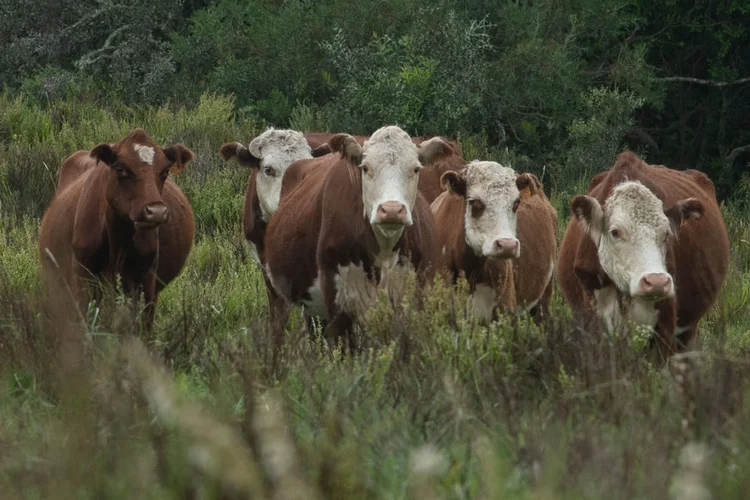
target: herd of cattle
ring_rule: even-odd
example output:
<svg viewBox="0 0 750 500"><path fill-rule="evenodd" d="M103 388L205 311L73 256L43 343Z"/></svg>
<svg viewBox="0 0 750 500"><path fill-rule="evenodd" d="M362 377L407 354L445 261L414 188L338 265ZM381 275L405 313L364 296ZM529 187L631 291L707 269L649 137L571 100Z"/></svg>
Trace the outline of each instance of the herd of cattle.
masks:
<svg viewBox="0 0 750 500"><path fill-rule="evenodd" d="M585 195L576 196L571 203L572 216L557 254L557 215L537 178L490 161L464 161L455 142L439 138L412 137L396 126L385 126L368 137L268 129L245 146L237 142L222 145L220 156L251 168L243 211L243 230L263 271L272 324L284 327L292 304L304 306L305 317L323 319L327 338L348 338L384 289L394 305L407 293L406 276L415 271L419 285L428 284L438 272L453 284L463 275L469 283L474 313L486 321L502 313L526 311L539 321L547 315L555 280L576 314L600 318L610 331L631 322L651 328L663 356L689 344L696 334L698 322L716 299L728 269L729 241L711 180L701 172L648 165L632 152L621 153L612 168L593 177ZM148 305L147 321L150 326L158 294L182 270L193 244L195 230L191 205L168 174L182 171L194 156L183 144L161 148L140 128L120 141L73 153L61 166L56 194L43 219L39 239L40 255L48 284L66 284L81 298L88 297L90 278L119 278L126 293L142 293Z"/></svg>

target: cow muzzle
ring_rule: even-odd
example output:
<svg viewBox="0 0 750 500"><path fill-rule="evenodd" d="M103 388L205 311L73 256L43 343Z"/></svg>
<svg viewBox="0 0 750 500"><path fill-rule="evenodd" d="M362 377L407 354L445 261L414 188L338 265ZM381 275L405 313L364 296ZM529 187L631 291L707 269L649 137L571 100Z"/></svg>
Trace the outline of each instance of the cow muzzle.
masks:
<svg viewBox="0 0 750 500"><path fill-rule="evenodd" d="M520 243L518 239L514 238L501 238L495 240L492 245L491 252L486 255L487 257L498 258L520 258Z"/></svg>
<svg viewBox="0 0 750 500"><path fill-rule="evenodd" d="M406 206L402 203L394 201L387 201L378 206L374 222L376 224L381 224L397 226L403 226L411 224L409 213Z"/></svg>
<svg viewBox="0 0 750 500"><path fill-rule="evenodd" d="M158 202L149 204L143 207L139 218L134 223L137 229L148 229L156 227L167 222L169 218L169 210L167 205L162 202Z"/></svg>
<svg viewBox="0 0 750 500"><path fill-rule="evenodd" d="M650 273L642 276L638 284L637 296L656 300L674 296L674 289L672 279L670 275L666 273Z"/></svg>

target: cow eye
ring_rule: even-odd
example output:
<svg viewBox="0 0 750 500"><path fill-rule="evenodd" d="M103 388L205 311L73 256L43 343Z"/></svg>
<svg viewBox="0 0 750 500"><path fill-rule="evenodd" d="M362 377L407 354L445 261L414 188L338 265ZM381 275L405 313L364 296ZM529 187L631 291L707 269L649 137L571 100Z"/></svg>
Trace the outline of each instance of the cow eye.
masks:
<svg viewBox="0 0 750 500"><path fill-rule="evenodd" d="M126 168L123 165L119 164L114 164L113 168L117 176L121 178L124 178L128 176L128 172Z"/></svg>
<svg viewBox="0 0 750 500"><path fill-rule="evenodd" d="M265 167L264 169L264 173L266 176L273 177L276 175L274 169L271 167Z"/></svg>
<svg viewBox="0 0 750 500"><path fill-rule="evenodd" d="M515 212L516 212L520 205L520 198L519 198L515 200L512 207L512 211Z"/></svg>
<svg viewBox="0 0 750 500"><path fill-rule="evenodd" d="M416 167L415 167L413 171L415 173L413 174L417 174L421 171L422 167L420 166Z"/></svg>
<svg viewBox="0 0 750 500"><path fill-rule="evenodd" d="M359 167L363 173L367 174L368 172L368 168L366 164L360 164Z"/></svg>
<svg viewBox="0 0 750 500"><path fill-rule="evenodd" d="M484 211L485 206L481 200L475 199L468 199L468 204L471 209L472 216L476 218L480 217Z"/></svg>
<svg viewBox="0 0 750 500"><path fill-rule="evenodd" d="M618 229L612 229L610 232L611 237L615 239L618 239L622 237L622 232Z"/></svg>

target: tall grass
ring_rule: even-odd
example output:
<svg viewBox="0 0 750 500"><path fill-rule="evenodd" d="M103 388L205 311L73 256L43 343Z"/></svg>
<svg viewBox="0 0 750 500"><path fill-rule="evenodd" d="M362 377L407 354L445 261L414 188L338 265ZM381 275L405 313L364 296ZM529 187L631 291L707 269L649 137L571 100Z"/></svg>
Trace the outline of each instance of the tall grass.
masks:
<svg viewBox="0 0 750 500"><path fill-rule="evenodd" d="M0 204L0 490L10 498L682 498L739 498L750 486L750 424L748 346L750 339L750 238L747 213L730 205L723 207L732 244L731 271L718 303L701 325L699 350L657 366L644 357L642 334L608 336L593 325L581 325L556 294L550 321L539 327L527 318L506 318L484 327L467 314L465 288L452 289L438 282L418 300L406 301L398 312L377 304L358 336L361 349L353 356L306 333L298 310L290 322L279 362L272 364L274 342L266 328L266 303L262 279L242 237L239 214L247 172L222 164L215 153L224 140L248 141L260 128L232 117L230 99L206 95L197 108L104 109L92 104L58 102L45 109L7 96L0 97ZM198 238L183 274L160 294L154 335L141 335L133 318L141 306L108 289L99 304L80 311L68 306L67 297L41 288L36 250L39 217L52 196L58 165L72 150L118 139L135 126L143 126L159 143L184 142L197 153L193 164L176 178L190 198L198 221ZM490 152L478 137L461 139L464 151L510 160L516 169L524 163L509 152ZM564 230L571 191L552 194Z"/></svg>

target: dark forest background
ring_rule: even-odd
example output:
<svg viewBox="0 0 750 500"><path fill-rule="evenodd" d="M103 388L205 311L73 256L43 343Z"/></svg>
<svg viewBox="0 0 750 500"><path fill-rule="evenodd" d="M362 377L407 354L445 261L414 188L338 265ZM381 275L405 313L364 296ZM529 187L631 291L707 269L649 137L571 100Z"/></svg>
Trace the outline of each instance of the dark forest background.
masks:
<svg viewBox="0 0 750 500"><path fill-rule="evenodd" d="M558 188L612 165L614 151L627 146L646 156L648 162L703 170L713 177L722 198L747 196L750 155L750 29L750 1L684 0L543 0L539 1L451 0L373 0L365 2L342 0L122 0L4 0L0 5L0 80L11 96L20 95L34 106L54 106L55 101L74 98L97 101L101 106L196 106L202 94L233 95L236 116L278 126L369 134L381 125L395 122L415 134L441 134L511 153L516 165L545 174Z"/></svg>

